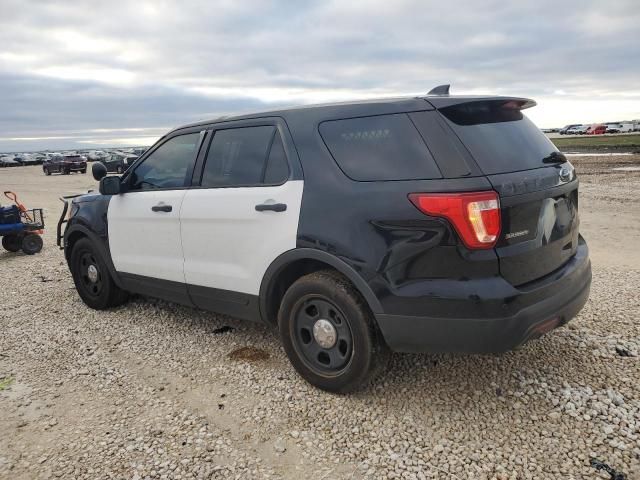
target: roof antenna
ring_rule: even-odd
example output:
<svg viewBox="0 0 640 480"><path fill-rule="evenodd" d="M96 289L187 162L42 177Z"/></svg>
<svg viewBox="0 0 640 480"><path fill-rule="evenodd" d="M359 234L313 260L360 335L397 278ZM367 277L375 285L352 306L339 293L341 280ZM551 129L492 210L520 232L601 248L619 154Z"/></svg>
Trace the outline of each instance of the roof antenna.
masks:
<svg viewBox="0 0 640 480"><path fill-rule="evenodd" d="M427 95L435 95L448 96L449 94L450 84L444 84L446 85L442 85L436 86L436 87L429 91Z"/></svg>

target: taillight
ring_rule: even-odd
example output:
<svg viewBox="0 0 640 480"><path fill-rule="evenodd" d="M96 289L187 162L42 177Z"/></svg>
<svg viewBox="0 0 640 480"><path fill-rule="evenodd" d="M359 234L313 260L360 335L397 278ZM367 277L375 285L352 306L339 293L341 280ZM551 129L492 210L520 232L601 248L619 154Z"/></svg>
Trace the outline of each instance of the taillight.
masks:
<svg viewBox="0 0 640 480"><path fill-rule="evenodd" d="M410 194L409 198L414 205L425 214L445 218L450 221L466 246L471 249L485 249L494 247L498 238L501 227L501 219L498 193L491 191L483 192L447 193L418 193Z"/></svg>

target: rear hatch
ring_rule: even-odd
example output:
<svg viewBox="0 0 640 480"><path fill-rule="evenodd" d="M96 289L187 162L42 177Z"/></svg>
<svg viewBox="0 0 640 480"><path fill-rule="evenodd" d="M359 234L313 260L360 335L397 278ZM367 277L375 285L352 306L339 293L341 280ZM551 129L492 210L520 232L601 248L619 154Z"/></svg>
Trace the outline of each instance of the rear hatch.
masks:
<svg viewBox="0 0 640 480"><path fill-rule="evenodd" d="M522 113L522 109L536 104L523 99L499 99L464 101L443 100L441 107L436 100L432 102L471 155L480 171L486 176L500 197L502 229L495 248L499 261L501 275L516 287L549 274L563 266L576 252L578 244L578 183L572 166L543 133Z"/></svg>

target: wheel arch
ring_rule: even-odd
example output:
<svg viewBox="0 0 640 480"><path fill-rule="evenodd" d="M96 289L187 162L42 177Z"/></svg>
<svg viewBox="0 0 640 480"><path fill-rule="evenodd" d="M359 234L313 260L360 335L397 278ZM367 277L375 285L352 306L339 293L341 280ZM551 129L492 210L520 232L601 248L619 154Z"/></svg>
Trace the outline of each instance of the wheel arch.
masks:
<svg viewBox="0 0 640 480"><path fill-rule="evenodd" d="M80 224L75 224L69 226L64 235L64 253L67 264L70 264L71 252L76 242L83 238L88 238L96 248L97 252L105 263L114 282L120 288L124 288L118 274L114 267L108 247L102 239L95 233L85 226Z"/></svg>
<svg viewBox="0 0 640 480"><path fill-rule="evenodd" d="M259 293L260 313L263 320L270 325L276 325L278 308L286 290L299 278L315 271L331 268L345 276L362 296L374 314L383 313L382 306L370 287L358 272L342 259L323 251L309 248L298 248L283 253L273 261L265 273L262 280Z"/></svg>

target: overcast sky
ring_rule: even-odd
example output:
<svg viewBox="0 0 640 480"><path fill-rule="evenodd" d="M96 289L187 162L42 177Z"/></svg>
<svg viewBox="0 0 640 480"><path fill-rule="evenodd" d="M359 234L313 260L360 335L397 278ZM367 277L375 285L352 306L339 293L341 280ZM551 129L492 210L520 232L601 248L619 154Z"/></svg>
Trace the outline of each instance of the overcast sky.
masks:
<svg viewBox="0 0 640 480"><path fill-rule="evenodd" d="M95 145L149 144L172 126L229 113L268 109L276 106L403 94L423 94L437 84L452 83L452 93L490 93L532 97L539 105L526 113L541 127L640 118L640 5L636 0L492 1L442 1L354 0L305 2L197 1L58 1L0 0L0 151L73 148Z"/></svg>

